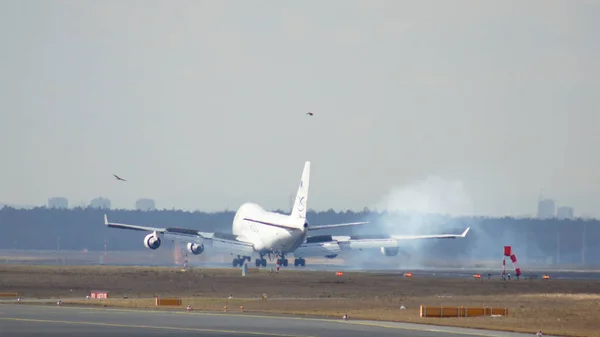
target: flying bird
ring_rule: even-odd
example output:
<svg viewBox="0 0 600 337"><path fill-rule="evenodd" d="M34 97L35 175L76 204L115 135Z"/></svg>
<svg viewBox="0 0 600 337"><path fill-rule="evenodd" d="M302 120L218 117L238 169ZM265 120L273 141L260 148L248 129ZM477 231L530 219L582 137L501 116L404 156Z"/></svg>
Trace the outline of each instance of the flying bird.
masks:
<svg viewBox="0 0 600 337"><path fill-rule="evenodd" d="M310 116L313 116L313 114L314 113L310 112L305 113Z"/></svg>
<svg viewBox="0 0 600 337"><path fill-rule="evenodd" d="M115 174L112 175L118 180L123 181L128 181L120 177Z"/></svg>

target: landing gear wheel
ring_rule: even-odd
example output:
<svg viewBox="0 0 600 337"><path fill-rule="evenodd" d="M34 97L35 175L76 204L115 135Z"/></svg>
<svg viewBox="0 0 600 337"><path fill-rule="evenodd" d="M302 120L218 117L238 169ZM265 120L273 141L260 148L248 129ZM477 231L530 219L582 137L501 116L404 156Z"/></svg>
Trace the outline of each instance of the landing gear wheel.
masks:
<svg viewBox="0 0 600 337"><path fill-rule="evenodd" d="M305 265L305 260L301 258L298 258L294 260L294 266L300 266L304 267Z"/></svg>
<svg viewBox="0 0 600 337"><path fill-rule="evenodd" d="M288 266L288 259L286 258L287 259L283 259L282 264L285 268L286 267Z"/></svg>
<svg viewBox="0 0 600 337"><path fill-rule="evenodd" d="M240 266L241 268L244 264L247 258L245 257L237 257L239 258L234 258L232 262L232 266L235 267Z"/></svg>

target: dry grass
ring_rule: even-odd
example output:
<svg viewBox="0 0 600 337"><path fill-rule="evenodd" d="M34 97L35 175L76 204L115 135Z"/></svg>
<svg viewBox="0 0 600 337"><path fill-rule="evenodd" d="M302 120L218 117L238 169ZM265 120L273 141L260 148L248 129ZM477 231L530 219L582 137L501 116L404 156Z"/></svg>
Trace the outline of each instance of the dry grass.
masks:
<svg viewBox="0 0 600 337"><path fill-rule="evenodd" d="M585 280L525 280L505 282L498 280L452 279L415 277L405 278L395 274L377 274L347 273L339 278L332 272L312 272L285 270L278 274L254 270L242 279L240 269L199 269L183 272L176 268L144 267L64 267L0 266L0 292L18 292L22 297L62 298L65 303L144 308L154 306L154 296L183 298L183 308L190 304L197 310L222 310L226 304L230 310L238 311L241 304L245 311L340 317L347 312L352 318L426 323L527 332L543 329L546 334L576 336L600 336L600 282ZM508 318L420 318L418 311L420 305L508 307L510 311ZM106 300L84 300L89 290L108 290L112 298ZM262 293L268 294L268 302L259 301ZM122 299L124 293L131 298ZM234 298L227 300L230 292ZM399 309L402 304L407 310Z"/></svg>

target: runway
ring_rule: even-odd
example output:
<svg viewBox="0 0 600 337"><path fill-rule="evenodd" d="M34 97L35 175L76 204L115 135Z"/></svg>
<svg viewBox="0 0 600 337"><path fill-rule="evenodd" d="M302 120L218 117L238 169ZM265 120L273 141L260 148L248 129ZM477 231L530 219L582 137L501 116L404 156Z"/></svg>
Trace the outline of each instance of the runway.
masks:
<svg viewBox="0 0 600 337"><path fill-rule="evenodd" d="M300 269L293 267L287 267L287 269L294 270L344 272L379 273L390 274L403 274L409 272L415 276L421 278L464 278L471 279L473 275L478 274L485 278L490 277L496 279L501 277L501 269L471 268L459 268L449 269L436 268L422 269L418 268L412 269L408 268L400 269L357 268L353 266L343 265L338 265L314 264ZM523 272L522 279L540 279L545 275L549 275L552 279L569 280L600 280L600 270L580 270L528 269ZM192 266L198 268L231 268L230 264L206 264L201 266ZM514 277L513 271L509 270L506 272Z"/></svg>
<svg viewBox="0 0 600 337"><path fill-rule="evenodd" d="M0 330L3 336L65 336L138 336L142 337L159 336L205 336L232 337L247 336L318 337L360 337L369 336L386 337L390 336L401 337L440 337L444 336L467 337L479 336L490 337L516 337L529 336L533 334L523 334L411 324L368 321L350 321L284 316L258 315L238 313L179 312L154 311L150 310L44 306L15 304L0 304Z"/></svg>
<svg viewBox="0 0 600 337"><path fill-rule="evenodd" d="M97 265L120 266L177 267L170 259L150 257L143 251L113 252L114 260L110 263L99 263L97 254L84 254L79 251L21 250L23 249L0 249L0 260L7 265L20 265L35 264L59 266L84 266ZM501 267L500 262L496 268L472 268L468 267L462 268L417 267L387 268L381 265L363 264L356 265L343 263L323 263L309 264L305 267L299 268L291 266L282 269L314 271L332 271L376 273L389 273L402 274L409 272L420 278L471 278L476 273L487 279L489 273L493 279L501 276ZM559 268L555 266L537 267L525 264L522 269L523 273L522 279L538 279L548 274L552 279L573 280L600 280L600 268L596 266L570 266L574 268ZM189 266L193 268L232 268L230 262L198 262L190 261ZM268 268L276 267L273 263L269 262ZM509 267L507 272L512 274L513 270ZM125 260L129 262L117 262L117 261ZM253 263L248 266L253 269Z"/></svg>

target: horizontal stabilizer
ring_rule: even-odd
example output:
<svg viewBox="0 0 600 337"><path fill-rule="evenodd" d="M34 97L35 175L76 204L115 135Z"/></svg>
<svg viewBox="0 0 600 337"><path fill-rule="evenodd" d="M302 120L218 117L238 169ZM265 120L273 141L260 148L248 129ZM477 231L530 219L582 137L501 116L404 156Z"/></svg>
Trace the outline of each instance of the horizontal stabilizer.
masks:
<svg viewBox="0 0 600 337"><path fill-rule="evenodd" d="M346 227L358 225L367 224L370 222L354 222L352 223L344 223L327 225L317 226L311 226L307 229L310 230L320 230L334 228Z"/></svg>
<svg viewBox="0 0 600 337"><path fill-rule="evenodd" d="M299 231L302 229L298 227L300 226L295 225L279 224L268 222L257 220L250 218L245 217L243 220L261 224L274 227L290 230L295 230Z"/></svg>

